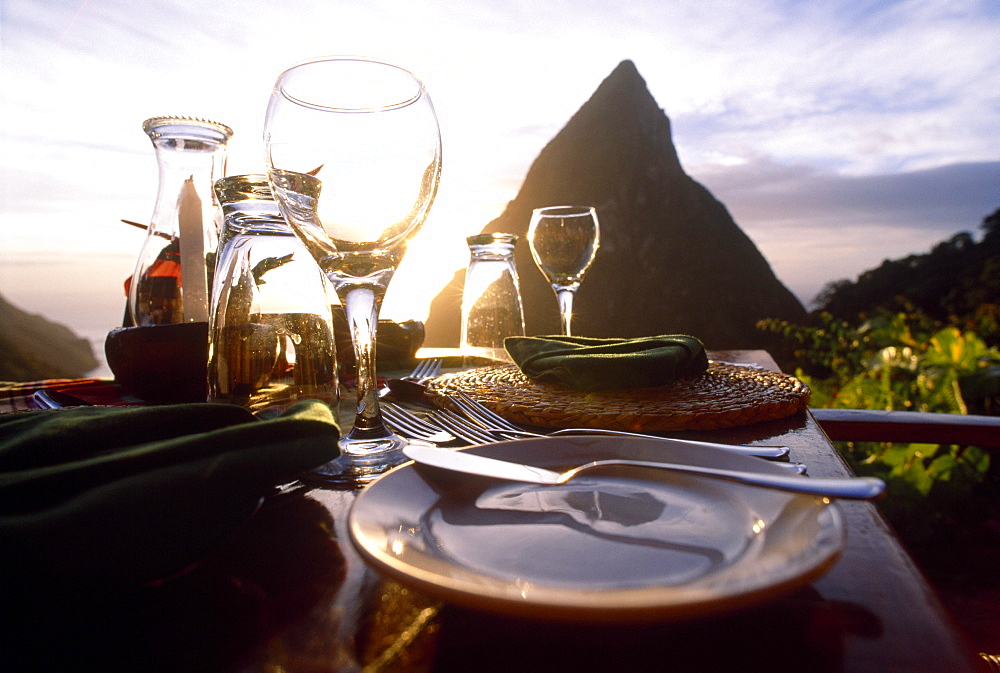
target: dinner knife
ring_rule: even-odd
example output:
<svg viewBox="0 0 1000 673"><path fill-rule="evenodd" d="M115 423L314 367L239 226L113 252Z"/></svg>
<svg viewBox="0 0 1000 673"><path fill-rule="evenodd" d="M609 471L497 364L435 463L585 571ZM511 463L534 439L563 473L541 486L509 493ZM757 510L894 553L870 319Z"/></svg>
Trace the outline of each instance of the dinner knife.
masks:
<svg viewBox="0 0 1000 673"><path fill-rule="evenodd" d="M793 475L750 472L673 463L616 459L592 461L563 472L481 456L469 452L432 446L409 445L403 448L404 455L418 463L453 471L505 480L544 485L561 485L587 471L614 468L645 468L672 471L809 495L845 499L867 500L876 498L884 494L885 484L882 480L870 477L838 478L810 478Z"/></svg>

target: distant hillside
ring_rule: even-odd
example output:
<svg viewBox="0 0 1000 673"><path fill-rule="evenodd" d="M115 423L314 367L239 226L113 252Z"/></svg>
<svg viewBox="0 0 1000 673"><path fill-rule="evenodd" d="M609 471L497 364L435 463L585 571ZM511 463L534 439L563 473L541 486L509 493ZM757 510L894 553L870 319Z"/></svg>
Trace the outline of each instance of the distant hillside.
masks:
<svg viewBox="0 0 1000 673"><path fill-rule="evenodd" d="M65 326L47 320L41 316L28 313L14 306L0 295L0 381L29 381L53 378L80 378L99 366L88 341L78 336Z"/></svg>
<svg viewBox="0 0 1000 673"><path fill-rule="evenodd" d="M996 345L1000 338L1000 263L1000 208L982 221L983 237L977 242L970 233L964 232L938 244L928 253L916 254L897 260L886 260L878 267L861 274L856 281L842 280L829 284L817 298L818 312L827 312L840 319L850 321L882 309L895 310L907 304L942 322L963 322L981 332L980 336Z"/></svg>

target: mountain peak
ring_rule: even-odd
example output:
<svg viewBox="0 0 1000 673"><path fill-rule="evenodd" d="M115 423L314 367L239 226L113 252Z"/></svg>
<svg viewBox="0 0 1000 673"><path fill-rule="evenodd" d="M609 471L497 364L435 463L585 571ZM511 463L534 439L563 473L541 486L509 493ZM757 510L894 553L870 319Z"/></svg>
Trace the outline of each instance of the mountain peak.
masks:
<svg viewBox="0 0 1000 673"><path fill-rule="evenodd" d="M593 94L592 98L622 91L644 91L648 94L646 83L636 67L631 60L623 60L602 82Z"/></svg>
<svg viewBox="0 0 1000 673"><path fill-rule="evenodd" d="M657 104L633 62L621 61L533 162L516 197L483 231L513 233L522 236L515 252L528 334L550 334L559 332L557 302L553 292L532 259L526 237L532 208L564 204L594 205L601 225L601 247L576 297L573 327L575 335L629 337L668 333L689 333L716 349L766 347L766 336L755 328L759 319L771 317L793 321L805 320L805 309L774 275L765 259L711 193L684 173L672 141L670 121ZM447 304L462 293L460 276L435 299L427 325L427 346L453 346L458 340L457 308Z"/></svg>

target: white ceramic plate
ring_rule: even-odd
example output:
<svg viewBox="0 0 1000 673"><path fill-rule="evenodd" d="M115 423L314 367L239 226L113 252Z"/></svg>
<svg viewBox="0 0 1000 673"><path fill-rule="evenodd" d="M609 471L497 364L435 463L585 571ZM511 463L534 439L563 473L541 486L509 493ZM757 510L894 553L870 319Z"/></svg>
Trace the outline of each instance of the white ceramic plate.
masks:
<svg viewBox="0 0 1000 673"><path fill-rule="evenodd" d="M578 478L562 486L541 486L477 478L408 463L387 473L359 495L350 515L350 533L367 562L396 580L435 597L478 609L545 618L601 620L640 619L678 619L738 609L783 595L823 574L837 558L845 537L838 507L826 499L752 487L712 479L648 470L622 470ZM558 469L605 457L671 461L764 472L785 472L767 461L704 447L674 446L647 439L592 436L519 440L466 449L487 456Z"/></svg>

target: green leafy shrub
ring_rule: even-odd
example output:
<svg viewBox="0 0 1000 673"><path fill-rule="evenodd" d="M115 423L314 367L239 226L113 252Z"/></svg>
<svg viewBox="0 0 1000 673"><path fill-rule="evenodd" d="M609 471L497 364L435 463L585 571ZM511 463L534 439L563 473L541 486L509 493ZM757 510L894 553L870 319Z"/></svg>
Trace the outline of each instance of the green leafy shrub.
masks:
<svg viewBox="0 0 1000 673"><path fill-rule="evenodd" d="M792 325L781 321L764 321L760 327L783 336L792 346L798 365L795 373L812 388L814 407L961 413L984 413L996 408L997 391L1000 386L1000 350L989 346L974 332L936 322L919 311L882 312L856 326L821 313L815 326ZM857 474L876 476L886 480L888 495L879 505L907 543L913 546L938 544L954 525L967 525L1000 512L997 479L990 475L990 454L981 447L860 442L837 442L838 448Z"/></svg>

